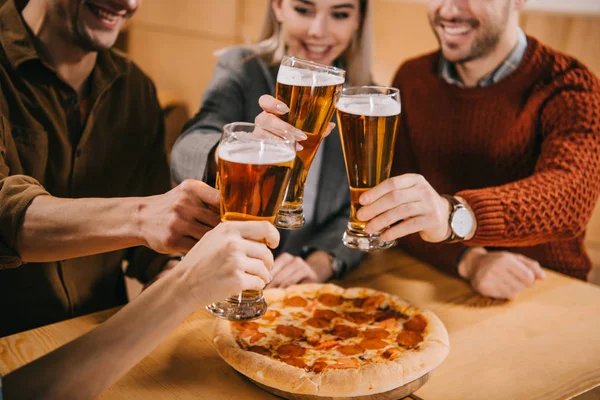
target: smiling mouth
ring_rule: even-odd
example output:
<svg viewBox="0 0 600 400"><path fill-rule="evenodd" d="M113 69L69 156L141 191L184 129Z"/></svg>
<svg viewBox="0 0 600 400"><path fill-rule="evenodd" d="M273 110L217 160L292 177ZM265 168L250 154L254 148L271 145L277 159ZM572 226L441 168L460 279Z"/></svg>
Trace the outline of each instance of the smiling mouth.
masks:
<svg viewBox="0 0 600 400"><path fill-rule="evenodd" d="M302 42L302 47L303 45L304 50L311 54L318 56L322 56L328 53L333 47L332 45L311 45L304 42Z"/></svg>
<svg viewBox="0 0 600 400"><path fill-rule="evenodd" d="M104 19L111 23L114 23L118 21L118 19L124 17L126 14L126 10L119 13L115 13L104 8L95 5L88 2L86 2L87 8L94 14L100 18Z"/></svg>

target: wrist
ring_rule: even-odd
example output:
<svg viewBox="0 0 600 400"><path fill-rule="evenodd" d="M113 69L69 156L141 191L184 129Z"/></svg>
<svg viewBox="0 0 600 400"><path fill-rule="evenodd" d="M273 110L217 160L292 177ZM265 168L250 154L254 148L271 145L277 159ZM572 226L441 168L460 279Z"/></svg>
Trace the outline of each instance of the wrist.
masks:
<svg viewBox="0 0 600 400"><path fill-rule="evenodd" d="M470 214L471 216L473 225L471 229L467 235L465 236L464 241L466 241L471 240L474 236L477 230L477 220L474 211L465 199L459 196L455 196L465 207Z"/></svg>
<svg viewBox="0 0 600 400"><path fill-rule="evenodd" d="M186 267L184 260L177 262L176 266L167 274L158 281L166 281L169 288L173 288L173 295L175 298L175 303L190 313L209 304L210 302L198 297L198 293L194 289L193 280L189 275L190 267ZM204 293L201 290L200 293Z"/></svg>
<svg viewBox="0 0 600 400"><path fill-rule="evenodd" d="M461 259L458 265L458 274L463 278L469 280L471 279L481 257L487 254L487 250L482 247L473 247L466 250L463 254Z"/></svg>
<svg viewBox="0 0 600 400"><path fill-rule="evenodd" d="M130 215L135 216L131 219L132 225L129 230L131 236L138 244L143 246L150 247L145 237L144 233L146 221L145 216L145 211L149 205L146 197L140 197L136 198L132 198L133 206L133 211Z"/></svg>
<svg viewBox="0 0 600 400"><path fill-rule="evenodd" d="M311 266L317 275L317 277L320 282L324 282L333 277L334 273L332 266L333 256L323 251L318 250L313 252L306 258L306 262Z"/></svg>

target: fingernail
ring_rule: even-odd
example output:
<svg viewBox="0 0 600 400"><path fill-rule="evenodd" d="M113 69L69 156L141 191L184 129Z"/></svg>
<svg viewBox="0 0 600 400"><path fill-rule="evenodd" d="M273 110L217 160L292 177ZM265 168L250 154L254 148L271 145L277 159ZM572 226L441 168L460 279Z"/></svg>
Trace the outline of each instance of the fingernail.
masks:
<svg viewBox="0 0 600 400"><path fill-rule="evenodd" d="M368 196L364 195L363 195L359 197L359 202L361 205L365 205L368 204Z"/></svg>
<svg viewBox="0 0 600 400"><path fill-rule="evenodd" d="M305 148L301 145L297 143L296 146L296 151L300 151L304 149Z"/></svg>
<svg viewBox="0 0 600 400"><path fill-rule="evenodd" d="M271 274L269 274L269 281L270 283L273 279L273 275Z"/></svg>
<svg viewBox="0 0 600 400"><path fill-rule="evenodd" d="M306 140L308 137L302 130L298 129L297 128L294 132L297 140Z"/></svg>
<svg viewBox="0 0 600 400"><path fill-rule="evenodd" d="M280 113L285 114L289 112L290 110L288 106L282 103L280 103L276 105L276 108Z"/></svg>

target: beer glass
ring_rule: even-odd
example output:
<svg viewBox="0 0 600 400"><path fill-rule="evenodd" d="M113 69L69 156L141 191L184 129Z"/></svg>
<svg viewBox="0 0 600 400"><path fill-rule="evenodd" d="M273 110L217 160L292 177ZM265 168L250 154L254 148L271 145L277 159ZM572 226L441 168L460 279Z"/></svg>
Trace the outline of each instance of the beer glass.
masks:
<svg viewBox="0 0 600 400"><path fill-rule="evenodd" d="M295 141L285 136L283 132L270 128L264 128L251 123L236 122L224 126L222 136L218 150L218 163L221 221L267 221L274 224L288 184L295 157ZM248 290L231 296L223 301L206 306L207 310L217 317L232 320L247 320L260 317L268 308L261 291Z"/></svg>
<svg viewBox="0 0 600 400"><path fill-rule="evenodd" d="M360 195L389 178L393 157L396 132L401 109L399 92L397 88L367 86L345 88L337 105L337 117L351 194L351 214L347 229L343 237L343 242L347 247L364 251L372 251L391 247L395 241L387 242L380 241L380 233L369 234L364 231L366 223L357 219L356 214L360 207L359 199Z"/></svg>
<svg viewBox="0 0 600 400"><path fill-rule="evenodd" d="M286 229L298 229L304 225L304 218L302 205L305 183L311 163L317 151L327 127L331 120L344 83L345 71L341 69L291 57L284 55L278 72L276 90L276 98L289 106L290 111L280 118L304 132L309 137L300 143L304 148L297 152L296 159L287 191L277 219L277 226Z"/></svg>

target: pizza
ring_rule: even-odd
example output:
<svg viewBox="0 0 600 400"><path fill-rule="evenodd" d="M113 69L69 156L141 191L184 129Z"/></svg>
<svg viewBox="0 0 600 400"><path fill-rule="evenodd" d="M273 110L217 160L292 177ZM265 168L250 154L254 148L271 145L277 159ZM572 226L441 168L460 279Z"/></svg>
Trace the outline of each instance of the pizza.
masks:
<svg viewBox="0 0 600 400"><path fill-rule="evenodd" d="M424 375L439 365L449 353L448 334L443 324L433 313L419 309L393 295L366 288L344 288L331 284L302 284L283 289L269 289L264 292L269 309L260 319L245 322L215 321L214 342L221 357L236 370L261 384L294 394L349 397L380 393L395 389Z"/></svg>

